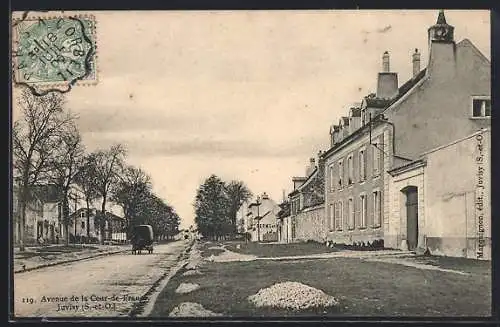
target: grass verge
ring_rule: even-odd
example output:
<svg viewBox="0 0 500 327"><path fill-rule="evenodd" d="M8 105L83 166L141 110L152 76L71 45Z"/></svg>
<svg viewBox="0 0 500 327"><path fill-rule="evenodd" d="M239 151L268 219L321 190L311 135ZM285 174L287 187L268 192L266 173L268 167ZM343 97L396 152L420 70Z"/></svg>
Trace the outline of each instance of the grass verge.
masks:
<svg viewBox="0 0 500 327"><path fill-rule="evenodd" d="M226 248L231 251L244 254L254 255L260 257L273 257L296 256L325 253L334 252L338 252L339 250L335 248L331 248L327 247L323 244L311 242L284 244L261 244L254 242L244 243L246 242L232 242L227 244ZM236 248L239 243L240 249Z"/></svg>
<svg viewBox="0 0 500 327"><path fill-rule="evenodd" d="M174 276L159 295L151 313L155 317L167 317L173 308L182 302L194 302L202 304L205 308L229 316L236 317L319 316L475 316L491 316L491 271L484 263L473 260L459 261L454 263L459 270L475 272L467 276L432 270L425 270L382 262L368 262L352 258L335 258L333 259L289 261L262 261L219 263L207 263L201 269L203 275L183 276L184 269ZM259 289L284 281L297 281L322 290L338 299L341 304L337 307L305 312L291 312L282 310L255 308L247 300L248 296L257 293ZM182 282L200 284L200 289L188 294L176 294L175 290ZM454 257L446 260L453 261Z"/></svg>

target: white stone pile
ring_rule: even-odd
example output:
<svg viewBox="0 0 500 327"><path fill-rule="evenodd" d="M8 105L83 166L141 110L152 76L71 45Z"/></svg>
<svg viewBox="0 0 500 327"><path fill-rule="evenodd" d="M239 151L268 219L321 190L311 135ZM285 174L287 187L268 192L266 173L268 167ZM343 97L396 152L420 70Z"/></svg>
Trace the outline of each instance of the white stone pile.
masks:
<svg viewBox="0 0 500 327"><path fill-rule="evenodd" d="M204 274L200 271L196 269L191 269L186 271L181 275L184 276L191 276L202 275Z"/></svg>
<svg viewBox="0 0 500 327"><path fill-rule="evenodd" d="M222 314L216 313L206 309L200 304L191 302L183 302L173 309L169 315L171 317L205 317L218 316L222 316Z"/></svg>
<svg viewBox="0 0 500 327"><path fill-rule="evenodd" d="M203 263L203 259L197 243L195 243L191 249L190 254L188 260L188 264L184 267L188 270L195 269L199 268L202 264Z"/></svg>
<svg viewBox="0 0 500 327"><path fill-rule="evenodd" d="M249 296L248 300L257 307L272 307L297 311L315 308L324 308L338 305L337 301L334 297L327 294L320 290L298 282L281 282L267 288L259 290L256 294Z"/></svg>
<svg viewBox="0 0 500 327"><path fill-rule="evenodd" d="M192 292L200 288L201 287L197 284L191 283L181 283L178 287L175 292L179 294L183 294Z"/></svg>

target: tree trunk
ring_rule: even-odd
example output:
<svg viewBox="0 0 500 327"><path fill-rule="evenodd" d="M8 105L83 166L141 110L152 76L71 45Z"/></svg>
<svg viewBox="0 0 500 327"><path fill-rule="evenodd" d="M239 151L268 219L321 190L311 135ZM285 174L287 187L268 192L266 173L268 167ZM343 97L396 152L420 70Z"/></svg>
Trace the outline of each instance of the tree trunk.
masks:
<svg viewBox="0 0 500 327"><path fill-rule="evenodd" d="M28 177L29 176L25 175L22 182L20 193L20 202L19 200L20 208L20 219L19 224L20 222L19 231L19 248L21 252L25 252L26 240L26 217L27 205L30 199L30 189Z"/></svg>
<svg viewBox="0 0 500 327"><path fill-rule="evenodd" d="M87 228L87 240L90 240L90 202L88 198L86 198L86 210Z"/></svg>
<svg viewBox="0 0 500 327"><path fill-rule="evenodd" d="M67 195L64 195L63 200L63 205L62 209L63 213L63 219L65 230L66 237L65 238L65 243L67 247L69 244L69 207ZM76 243L76 235L74 235L75 241ZM75 218L76 220L76 215Z"/></svg>
<svg viewBox="0 0 500 327"><path fill-rule="evenodd" d="M103 199L101 209L101 213L100 226L101 240L101 244L104 244L105 238L105 229L106 211L106 196L103 196Z"/></svg>
<svg viewBox="0 0 500 327"><path fill-rule="evenodd" d="M25 188L22 189L20 193L19 205L20 209L18 220L18 226L19 248L20 252L24 252L25 250L25 241L26 209L27 193Z"/></svg>

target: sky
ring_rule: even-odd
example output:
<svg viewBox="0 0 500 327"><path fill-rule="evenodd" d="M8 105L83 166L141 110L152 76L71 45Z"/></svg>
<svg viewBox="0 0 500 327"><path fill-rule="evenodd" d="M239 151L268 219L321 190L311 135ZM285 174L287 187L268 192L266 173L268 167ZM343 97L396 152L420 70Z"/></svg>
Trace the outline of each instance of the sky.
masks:
<svg viewBox="0 0 500 327"><path fill-rule="evenodd" d="M303 176L310 157L316 157L319 150L327 150L329 145L329 127L347 113L347 108L375 90L377 74L380 70L383 51L390 51L391 70L398 73L400 86L412 76L411 55L416 47L422 54L422 69L428 62L427 28L436 22L438 10L412 11L348 11L323 10L319 11L235 11L201 12L191 11L91 12L96 18L98 83L92 86L75 86L68 95L67 107L80 116L78 124L88 151L107 147L114 143L123 143L128 149L127 163L144 169L152 178L154 191L176 209L180 216L182 229L194 223L193 203L197 188L212 173L227 181L235 179L244 181L255 195L266 192L276 201L281 201L283 190L287 193L292 190L291 176ZM490 60L490 16L488 11L464 11L446 10L446 21L455 27L455 40L469 39Z"/></svg>

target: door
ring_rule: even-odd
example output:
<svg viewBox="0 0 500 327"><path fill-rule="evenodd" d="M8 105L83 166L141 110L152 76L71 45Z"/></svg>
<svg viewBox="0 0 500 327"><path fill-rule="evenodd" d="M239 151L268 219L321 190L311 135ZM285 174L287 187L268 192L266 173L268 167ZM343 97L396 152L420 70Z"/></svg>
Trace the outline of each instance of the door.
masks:
<svg viewBox="0 0 500 327"><path fill-rule="evenodd" d="M409 250L416 250L418 243L418 192L417 187L410 186L405 189L406 199L406 206L407 228L407 241Z"/></svg>

